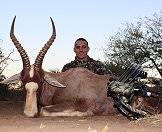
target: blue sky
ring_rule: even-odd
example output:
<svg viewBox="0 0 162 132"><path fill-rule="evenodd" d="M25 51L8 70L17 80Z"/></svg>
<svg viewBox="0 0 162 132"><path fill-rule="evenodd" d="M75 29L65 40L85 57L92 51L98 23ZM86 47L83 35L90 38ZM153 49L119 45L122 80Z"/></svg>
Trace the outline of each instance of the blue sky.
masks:
<svg viewBox="0 0 162 132"><path fill-rule="evenodd" d="M0 39L3 39L0 42L0 46L3 50L3 51L7 56L14 48L14 52L10 58L20 61L10 62L9 61L9 65L4 72L7 76L10 76L21 71L22 69L22 65L20 57L14 46L11 41L9 35L10 28L12 20L15 15L17 16L15 26L15 34L20 42L27 52L29 56L32 63L33 63L36 56L39 51L49 38L51 34L51 25L49 17L53 18L56 28L57 36L55 42L49 50L45 57L43 64L43 68L46 70L58 68L61 69L64 64L73 60L74 59L73 46L75 40L80 37L85 37L88 41L90 46L90 50L89 55L95 59L104 60L102 50L108 42L110 36L116 33L123 23L127 22L131 22L135 23L139 18L143 18L146 16L152 16L156 12L162 11L162 0L96 0L67 0L69 1L61 0L28 0L24 1L20 0L6 0L0 2Z"/></svg>

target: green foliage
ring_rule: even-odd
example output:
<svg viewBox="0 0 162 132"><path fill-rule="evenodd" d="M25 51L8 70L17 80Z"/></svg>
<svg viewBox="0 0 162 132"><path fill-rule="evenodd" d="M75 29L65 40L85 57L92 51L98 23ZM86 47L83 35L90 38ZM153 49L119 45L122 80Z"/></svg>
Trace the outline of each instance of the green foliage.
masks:
<svg viewBox="0 0 162 132"><path fill-rule="evenodd" d="M156 12L152 17L152 18L145 17L144 19L140 19L136 24L128 23L125 24L124 28L119 30L115 35L110 37L110 40L105 49L104 52L107 65L112 67L112 69L114 68L116 72L115 73L122 69L124 69L130 65L132 63L145 64L146 67L152 68L154 64L146 62L150 62L151 59L155 60L156 64L159 66L162 61L162 13L157 14Z"/></svg>
<svg viewBox="0 0 162 132"><path fill-rule="evenodd" d="M0 101L24 101L25 98L25 94L22 88L20 89L18 89L12 88L5 84L0 84Z"/></svg>

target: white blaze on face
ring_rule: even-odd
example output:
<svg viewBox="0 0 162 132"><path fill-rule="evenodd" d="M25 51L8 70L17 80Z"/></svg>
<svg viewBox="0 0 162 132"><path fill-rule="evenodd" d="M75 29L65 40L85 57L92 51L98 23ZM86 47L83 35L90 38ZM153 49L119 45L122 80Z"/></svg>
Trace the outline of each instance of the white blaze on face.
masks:
<svg viewBox="0 0 162 132"><path fill-rule="evenodd" d="M26 91L27 92L26 95L26 101L25 105L24 114L29 117L33 117L37 114L38 110L37 105L37 101L36 92L38 88L38 84L34 82L30 82L25 85Z"/></svg>
<svg viewBox="0 0 162 132"><path fill-rule="evenodd" d="M29 73L31 79L34 75L34 65L32 65L30 70Z"/></svg>

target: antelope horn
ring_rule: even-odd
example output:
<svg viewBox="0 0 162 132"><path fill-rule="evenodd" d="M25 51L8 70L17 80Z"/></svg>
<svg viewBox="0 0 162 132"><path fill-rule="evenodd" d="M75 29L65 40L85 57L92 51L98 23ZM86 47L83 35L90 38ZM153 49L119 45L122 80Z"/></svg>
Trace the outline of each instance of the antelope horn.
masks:
<svg viewBox="0 0 162 132"><path fill-rule="evenodd" d="M40 68L42 67L42 63L45 55L50 47L54 41L54 40L56 37L56 32L54 23L51 17L50 17L52 24L53 32L50 38L44 46L40 51L39 54L38 54L34 64L34 67L39 69Z"/></svg>
<svg viewBox="0 0 162 132"><path fill-rule="evenodd" d="M29 58L26 52L21 45L17 39L14 34L14 27L16 16L15 16L12 23L10 33L10 37L12 40L12 41L17 49L21 57L23 64L23 69L25 69L28 68L26 69L30 68L30 63Z"/></svg>

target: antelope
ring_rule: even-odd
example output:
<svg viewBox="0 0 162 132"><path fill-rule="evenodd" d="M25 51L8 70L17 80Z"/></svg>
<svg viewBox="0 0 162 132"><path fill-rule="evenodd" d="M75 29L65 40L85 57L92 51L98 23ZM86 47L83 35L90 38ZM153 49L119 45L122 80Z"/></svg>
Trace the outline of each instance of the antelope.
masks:
<svg viewBox="0 0 162 132"><path fill-rule="evenodd" d="M56 37L56 32L54 23L51 17L50 18L52 25L53 32L50 38L38 54L33 65L30 64L29 58L26 52L17 39L14 34L14 28L16 16L15 16L12 23L10 33L10 37L21 57L23 65L23 68L21 72L7 79L2 82L8 84L13 82L17 80L21 80L25 91L26 91L26 99L24 109L24 114L28 117L34 117L39 115L46 116L80 116L99 115L103 115L112 113L116 113L116 109L113 106L113 102L111 98L107 96L107 84L112 76L108 75L99 75L95 74L88 70L84 68L76 68L68 70L64 72L58 73L53 73L42 70L42 65L44 57L50 47L54 41ZM41 108L38 107L41 106Z"/></svg>
<svg viewBox="0 0 162 132"><path fill-rule="evenodd" d="M31 65L29 58L26 52L17 39L14 34L14 28L16 16L15 16L12 23L10 33L10 37L12 41L19 53L21 57L23 65L23 68L21 72L1 82L1 83L10 84L18 80L21 80L23 85L24 91L26 92L25 97L26 97L24 109L24 114L28 117L35 117L39 115L42 116L84 116L101 115L116 114L119 112L113 106L113 100L111 97L107 97L107 85L110 81L112 79L112 75L106 74L108 75L98 75L84 68L73 68L64 72L58 73L48 72L42 69L42 65L44 57L50 47L54 41L56 37L56 32L54 23L51 17L50 18L52 25L53 32L50 38L47 42L39 52L35 60L34 64Z"/></svg>

